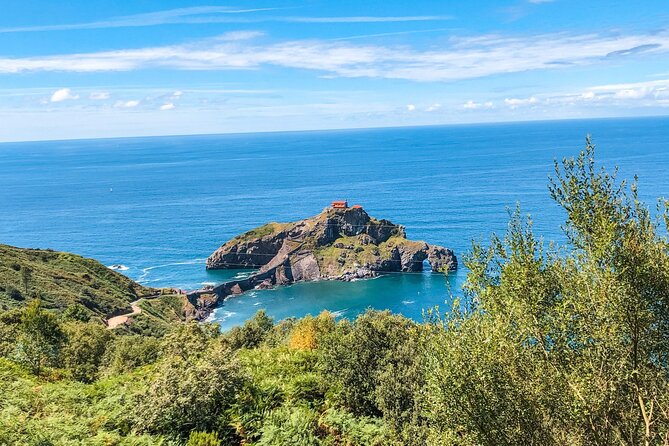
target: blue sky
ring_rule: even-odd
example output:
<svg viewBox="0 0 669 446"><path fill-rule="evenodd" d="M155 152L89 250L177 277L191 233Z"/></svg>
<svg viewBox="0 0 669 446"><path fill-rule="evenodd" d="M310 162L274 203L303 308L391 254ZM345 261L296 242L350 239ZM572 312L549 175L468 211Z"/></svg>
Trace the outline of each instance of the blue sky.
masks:
<svg viewBox="0 0 669 446"><path fill-rule="evenodd" d="M4 2L0 22L0 141L178 134L320 129L622 116L661 115L669 113L669 4L667 0L638 2L622 1L521 0L511 1L294 1L290 0L222 2L218 1L96 0L60 2L35 0Z"/></svg>

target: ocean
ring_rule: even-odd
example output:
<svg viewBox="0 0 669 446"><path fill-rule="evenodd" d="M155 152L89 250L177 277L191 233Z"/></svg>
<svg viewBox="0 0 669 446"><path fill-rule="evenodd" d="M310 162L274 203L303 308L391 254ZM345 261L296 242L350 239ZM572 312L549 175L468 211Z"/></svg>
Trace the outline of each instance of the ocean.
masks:
<svg viewBox="0 0 669 446"><path fill-rule="evenodd" d="M133 138L0 144L0 243L68 251L97 259L107 265L122 264L126 275L148 286L194 289L208 283L218 283L249 271L206 271L205 258L229 238L270 221L293 221L317 214L333 200L341 198L363 206L372 216L405 225L409 238L453 248L461 263L474 240L486 243L492 233L504 233L509 213L519 202L523 213L532 214L535 232L547 240L563 241L564 212L551 201L547 187L555 159L576 155L583 146L586 134L592 134L600 164L620 167L619 178L639 177L640 196L654 209L657 198L669 194L669 118L638 118L306 132ZM262 307L276 319L317 313L326 309L344 317L353 317L367 308L388 309L420 321L425 309L450 307L453 297L459 295L467 273L463 268L447 277L432 273L394 274L353 283L322 281L247 293L225 303L211 317L225 329L241 323Z"/></svg>

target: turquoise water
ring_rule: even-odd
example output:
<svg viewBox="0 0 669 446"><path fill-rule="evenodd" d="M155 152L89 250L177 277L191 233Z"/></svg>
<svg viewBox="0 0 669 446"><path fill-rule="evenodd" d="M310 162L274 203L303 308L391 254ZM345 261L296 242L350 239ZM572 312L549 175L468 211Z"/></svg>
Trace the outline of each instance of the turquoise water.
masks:
<svg viewBox="0 0 669 446"><path fill-rule="evenodd" d="M577 154L587 133L592 133L602 163L621 166L621 176L639 175L641 197L652 205L658 196L669 196L669 118L646 118L338 131L91 140L0 144L0 242L25 247L40 247L73 252L98 259L107 265L124 264L127 276L153 286L172 286L190 289L232 278L240 271L205 271L204 259L227 239L268 221L292 221L319 213L334 198L362 204L371 215L405 225L409 237L453 248L461 260L473 240L487 240L491 232L504 232L508 218L507 209L520 200L523 210L533 215L536 231L547 238L561 240L562 212L551 202L546 185L555 158ZM449 304L449 290L458 295L465 273L462 269L449 277L428 274L392 275L368 281L304 283L274 290L252 292L228 302L213 315L226 328L242 322L261 307L277 318L330 310L349 317L368 307L387 308L420 320L423 308Z"/></svg>

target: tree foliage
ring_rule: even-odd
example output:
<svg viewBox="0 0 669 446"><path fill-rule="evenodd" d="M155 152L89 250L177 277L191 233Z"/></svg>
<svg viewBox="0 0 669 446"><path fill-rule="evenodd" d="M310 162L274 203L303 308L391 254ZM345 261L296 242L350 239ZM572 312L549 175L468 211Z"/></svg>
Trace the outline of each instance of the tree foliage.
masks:
<svg viewBox="0 0 669 446"><path fill-rule="evenodd" d="M36 375L40 375L45 366L55 365L59 358L60 350L65 338L60 324L55 314L42 309L40 300L34 300L26 307L21 316L18 334L16 356L20 362L28 366Z"/></svg>
<svg viewBox="0 0 669 446"><path fill-rule="evenodd" d="M455 444L632 444L655 444L669 441L669 390L667 378L669 279L669 254L666 237L660 236L658 223L638 199L635 183L629 189L604 170L596 168L593 145L589 142L579 156L556 165L556 176L551 180L550 193L567 214L565 229L570 243L566 250L548 252L534 236L530 221L514 213L505 238L495 239L488 249L476 245L467 264L470 270L467 286L471 301L468 313L454 312L443 321L443 332L433 338L428 354L430 361L428 400L434 426L433 440L441 445L446 437Z"/></svg>

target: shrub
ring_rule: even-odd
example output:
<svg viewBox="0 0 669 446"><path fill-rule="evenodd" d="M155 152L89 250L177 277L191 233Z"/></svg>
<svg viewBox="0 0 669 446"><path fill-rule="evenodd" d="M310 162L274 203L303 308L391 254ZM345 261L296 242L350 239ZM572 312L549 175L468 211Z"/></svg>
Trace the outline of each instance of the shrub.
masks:
<svg viewBox="0 0 669 446"><path fill-rule="evenodd" d="M292 348L306 350L312 350L316 349L322 336L334 330L335 325L334 314L324 311L318 317L313 317L309 315L299 320L292 329L288 338L288 346Z"/></svg>
<svg viewBox="0 0 669 446"><path fill-rule="evenodd" d="M388 436L388 430L384 424L380 419L368 417L357 417L350 413L345 411L334 409L330 409L323 414L320 419L321 426L327 430L328 437L339 439L335 444L345 446L384 446L390 444L394 444Z"/></svg>
<svg viewBox="0 0 669 446"><path fill-rule="evenodd" d="M189 436L186 446L221 446L221 441L219 438L217 433L204 432L198 431L192 431Z"/></svg>
<svg viewBox="0 0 669 446"><path fill-rule="evenodd" d="M10 286L6 291L6 295L11 299L17 301L22 301L24 300L24 296L22 295L21 291L15 288Z"/></svg>
<svg viewBox="0 0 669 446"><path fill-rule="evenodd" d="M231 405L244 380L238 362L229 349L216 340L208 339L205 333L195 324L188 324L167 337L165 342L170 344L171 350L158 364L156 370L149 383L149 390L137 396L137 406L134 417L136 425L141 431L181 438L185 438L192 430L211 431L217 427L218 420Z"/></svg>
<svg viewBox="0 0 669 446"><path fill-rule="evenodd" d="M375 390L379 382L379 376L388 365L401 345L409 342L412 330L415 334L415 323L401 316L393 315L389 311L380 312L370 310L360 316L352 323L344 321L337 324L337 329L323 339L320 362L326 377L334 386L336 397L356 415L379 416L383 414L378 405ZM406 360L410 362L417 352L409 352Z"/></svg>
<svg viewBox="0 0 669 446"><path fill-rule="evenodd" d="M16 356L19 361L29 367L35 375L39 375L45 366L55 365L58 359L62 345L65 340L65 336L55 315L42 309L40 300L36 299L31 302L22 313L20 323L18 327L19 333Z"/></svg>

